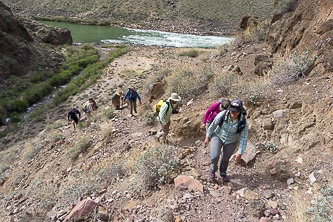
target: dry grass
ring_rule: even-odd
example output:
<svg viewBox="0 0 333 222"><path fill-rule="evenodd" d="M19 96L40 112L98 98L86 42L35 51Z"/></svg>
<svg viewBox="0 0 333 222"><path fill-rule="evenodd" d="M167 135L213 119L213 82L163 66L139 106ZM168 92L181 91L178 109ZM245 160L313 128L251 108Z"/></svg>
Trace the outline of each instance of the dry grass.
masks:
<svg viewBox="0 0 333 222"><path fill-rule="evenodd" d="M105 123L100 124L100 127L102 135L107 138L108 136L109 138L112 134L113 127L112 123L107 122L103 122Z"/></svg>
<svg viewBox="0 0 333 222"><path fill-rule="evenodd" d="M305 194L301 191L295 191L293 197L293 203L291 206L291 210L290 221L298 221L309 222L311 221L307 214L305 213L306 211L310 206L310 202L311 200L310 195L303 195Z"/></svg>

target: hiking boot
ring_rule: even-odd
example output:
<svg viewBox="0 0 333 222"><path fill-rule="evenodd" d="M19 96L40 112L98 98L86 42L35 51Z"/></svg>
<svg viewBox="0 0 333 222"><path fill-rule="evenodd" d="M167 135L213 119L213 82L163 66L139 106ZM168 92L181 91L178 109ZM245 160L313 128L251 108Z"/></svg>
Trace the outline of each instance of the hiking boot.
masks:
<svg viewBox="0 0 333 222"><path fill-rule="evenodd" d="M156 142L159 142L160 138L159 136L155 135L153 136Z"/></svg>
<svg viewBox="0 0 333 222"><path fill-rule="evenodd" d="M215 174L215 172L214 174L211 170L209 173L209 177L210 179L214 179L216 177Z"/></svg>
<svg viewBox="0 0 333 222"><path fill-rule="evenodd" d="M227 176L223 175L225 176L221 176L222 181L225 182L230 182L230 180Z"/></svg>

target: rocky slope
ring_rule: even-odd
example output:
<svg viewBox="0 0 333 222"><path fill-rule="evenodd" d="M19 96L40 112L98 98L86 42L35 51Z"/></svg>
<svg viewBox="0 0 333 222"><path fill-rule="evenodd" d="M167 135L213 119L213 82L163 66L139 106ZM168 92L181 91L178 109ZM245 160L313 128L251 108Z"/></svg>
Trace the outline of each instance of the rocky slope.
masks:
<svg viewBox="0 0 333 222"><path fill-rule="evenodd" d="M197 49L199 57L179 56L185 49L169 49L149 47L135 47L132 52L116 60L108 66L99 82L94 86L72 97L55 110L48 111L45 121L52 124L46 127L36 136L9 147L1 153L1 191L0 214L5 221L61 221L76 216L86 221L259 221L310 221L313 215L304 212L322 198L320 191L332 187L332 150L333 146L332 115L333 87L330 63L325 63L331 52L330 38L325 35L332 30L330 25L331 13L326 13L325 19L313 12L325 12L332 8L330 1L301 0L294 11L287 10L279 16L272 19L265 34L266 42L243 37L255 27L249 24L261 24L254 18L243 18L240 28L242 38L238 41L246 44L236 44L218 49ZM167 176L164 184L157 183L150 189L138 189L144 175L134 171L139 156L160 146L152 136L158 129L158 125L149 126L150 122L147 114L152 112L155 101L149 104L150 94L145 94L147 82L157 77L165 77L161 84L167 93L162 97L168 97L174 79L183 70L189 70L211 74L216 78L232 73L237 81L232 85L235 91L229 90L230 97L239 97L245 102L248 113L250 137L247 149L254 158L244 168L231 161L229 174L232 181L227 185L207 178L209 167L209 149L202 144L205 134L200 127L203 115L209 106L219 98L220 94L213 94L220 88L212 88L214 77L208 87L196 96L184 94L180 113L173 116L168 143L179 148L174 156L179 162L173 173ZM289 84L278 84L272 80L272 71L269 76L263 67L272 70L292 64L289 57L296 51L302 56L303 51L316 58L308 64L299 77ZM134 84L143 97L143 105L139 107L139 114L133 117L127 115L127 109L112 112L110 100L113 92L117 87L125 89L128 84ZM89 119L84 117L81 121L81 127L74 131L66 121L66 112L74 106L80 107L88 95L93 95L101 108ZM32 130L33 120L27 120L26 132L18 132L15 136L19 137ZM297 31L299 26L303 32L287 32L286 28ZM266 85L263 91L257 90Z"/></svg>

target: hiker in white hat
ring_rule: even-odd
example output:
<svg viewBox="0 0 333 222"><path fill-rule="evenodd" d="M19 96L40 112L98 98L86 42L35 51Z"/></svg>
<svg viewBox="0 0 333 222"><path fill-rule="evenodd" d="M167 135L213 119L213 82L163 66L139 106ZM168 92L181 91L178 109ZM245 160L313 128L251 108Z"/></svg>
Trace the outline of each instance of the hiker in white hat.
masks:
<svg viewBox="0 0 333 222"><path fill-rule="evenodd" d="M161 125L161 131L156 134L155 137L159 142L160 137L164 137L169 133L170 123L171 114L172 114L178 102L181 101L181 97L176 93L172 93L170 97L163 103L161 107L158 115L157 118Z"/></svg>

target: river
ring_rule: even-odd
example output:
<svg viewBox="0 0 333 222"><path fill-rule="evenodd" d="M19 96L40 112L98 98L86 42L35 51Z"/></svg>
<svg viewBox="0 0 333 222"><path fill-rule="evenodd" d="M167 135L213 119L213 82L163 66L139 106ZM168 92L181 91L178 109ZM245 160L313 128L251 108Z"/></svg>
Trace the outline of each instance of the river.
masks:
<svg viewBox="0 0 333 222"><path fill-rule="evenodd" d="M115 27L103 26L81 25L66 23L46 21L39 21L44 24L59 27L67 28L71 31L72 37L74 42L88 43L91 42L114 43L150 45L155 46L178 47L188 47L211 48L217 47L230 42L234 38L226 36L204 36L167 32L152 30L136 29Z"/></svg>

